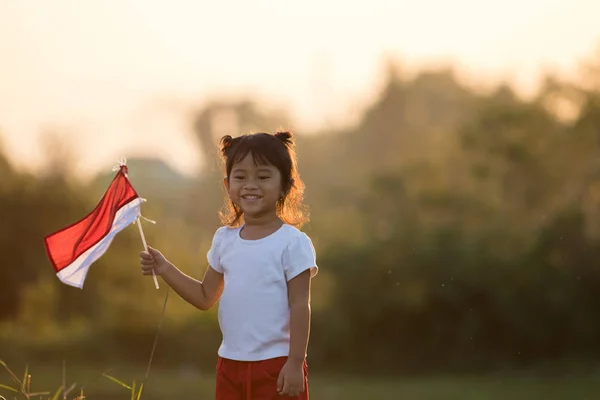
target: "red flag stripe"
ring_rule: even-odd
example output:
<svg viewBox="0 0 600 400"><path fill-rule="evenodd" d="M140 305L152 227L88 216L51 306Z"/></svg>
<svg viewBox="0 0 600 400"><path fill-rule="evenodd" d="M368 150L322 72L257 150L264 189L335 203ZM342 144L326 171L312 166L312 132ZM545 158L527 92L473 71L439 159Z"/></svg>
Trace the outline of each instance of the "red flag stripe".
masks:
<svg viewBox="0 0 600 400"><path fill-rule="evenodd" d="M111 230L117 211L132 201L139 197L126 176L122 167L116 175L100 201L93 211L84 218L60 230L45 236L44 241L47 255L56 272L58 272L73 263L83 253L100 242Z"/></svg>

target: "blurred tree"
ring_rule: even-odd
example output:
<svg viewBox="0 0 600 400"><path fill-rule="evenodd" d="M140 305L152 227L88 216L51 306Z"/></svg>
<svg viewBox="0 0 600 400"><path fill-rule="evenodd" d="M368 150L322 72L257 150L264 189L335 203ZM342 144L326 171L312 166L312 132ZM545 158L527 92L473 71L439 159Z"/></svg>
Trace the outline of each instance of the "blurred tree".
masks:
<svg viewBox="0 0 600 400"><path fill-rule="evenodd" d="M245 100L236 102L222 102L216 101L209 104L197 113L194 122L194 129L200 145L207 170L212 172L218 164L218 141L225 135L237 136L247 132L273 132L280 129L289 129L290 119L283 111L273 111L267 113L259 109L253 101ZM221 170L217 167L217 171Z"/></svg>
<svg viewBox="0 0 600 400"><path fill-rule="evenodd" d="M598 143L600 128L600 90L591 78L576 84L548 77L538 94L531 100L520 99L507 84L485 94L462 85L451 69L423 72L409 80L391 63L381 96L367 109L358 126L297 136L300 172L307 185L306 197L313 219L305 228L315 243L321 272L314 282L314 320L311 343L313 365L374 372L475 369L575 358L600 357L600 324L594 307L600 300L600 276L595 261L600 253L600 162ZM0 153L0 248L11 268L0 269L0 319L14 319L24 327L54 318L60 329L72 329L74 320L87 320L77 352L97 359L113 353L122 359L145 360L152 342L165 290L155 291L151 280L139 276L138 257L142 244L134 226L118 236L105 256L91 268L84 292L58 283L46 259L41 242L42 236L80 218L94 206L108 182L85 185L72 180L68 152L56 152L52 167L38 177L15 171ZM206 253L218 223L217 212L223 203L222 170L217 161L217 139L226 134L236 135L249 131L271 131L288 126L284 113L269 114L250 101L212 102L192 120L205 160L203 172L195 181L184 179L151 160L143 169L146 176L131 174L149 201L143 212L159 224L145 226L146 238L186 272L199 278L206 267ZM221 340L215 312L201 313L174 296L167 311L167 323L157 360L166 363L204 363ZM174 195L159 192L172 187ZM24 340L12 331L14 341Z"/></svg>

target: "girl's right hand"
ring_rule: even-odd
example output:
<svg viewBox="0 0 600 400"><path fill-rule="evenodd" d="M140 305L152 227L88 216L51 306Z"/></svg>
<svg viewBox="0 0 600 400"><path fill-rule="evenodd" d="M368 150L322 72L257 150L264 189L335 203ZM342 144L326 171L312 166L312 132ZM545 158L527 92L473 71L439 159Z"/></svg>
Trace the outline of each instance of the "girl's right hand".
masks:
<svg viewBox="0 0 600 400"><path fill-rule="evenodd" d="M169 261L161 254L161 252L148 246L148 251L142 251L140 254L140 262L141 270L143 275L152 275L153 269L155 274L160 276L166 273L170 269L171 265Z"/></svg>

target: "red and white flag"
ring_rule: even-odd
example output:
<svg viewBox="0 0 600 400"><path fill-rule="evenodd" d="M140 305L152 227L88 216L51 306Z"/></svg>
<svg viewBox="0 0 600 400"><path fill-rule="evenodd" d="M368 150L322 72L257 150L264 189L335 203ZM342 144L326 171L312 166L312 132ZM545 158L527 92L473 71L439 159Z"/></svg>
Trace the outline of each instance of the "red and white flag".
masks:
<svg viewBox="0 0 600 400"><path fill-rule="evenodd" d="M89 267L106 252L115 235L137 220L139 225L140 207L143 201L134 189L127 176L127 167L123 161L119 166L117 173L104 195L93 211L82 219L58 231L44 237L44 241L47 255L56 272L57 277L64 283L82 289Z"/></svg>

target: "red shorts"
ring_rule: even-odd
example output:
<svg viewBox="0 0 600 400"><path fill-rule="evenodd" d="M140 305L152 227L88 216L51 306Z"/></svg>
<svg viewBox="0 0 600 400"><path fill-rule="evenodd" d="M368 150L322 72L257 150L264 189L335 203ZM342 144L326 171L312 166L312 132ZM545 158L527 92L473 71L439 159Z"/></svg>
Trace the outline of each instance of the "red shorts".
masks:
<svg viewBox="0 0 600 400"><path fill-rule="evenodd" d="M297 396L293 397L283 396L279 395L277 391L277 383L280 372L288 358L286 357L281 357L259 361L249 362L232 360L219 357L217 363L216 394L216 400L281 400L285 399L290 400L309 400L308 392L307 367L306 360L303 365L304 377L304 391Z"/></svg>

